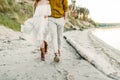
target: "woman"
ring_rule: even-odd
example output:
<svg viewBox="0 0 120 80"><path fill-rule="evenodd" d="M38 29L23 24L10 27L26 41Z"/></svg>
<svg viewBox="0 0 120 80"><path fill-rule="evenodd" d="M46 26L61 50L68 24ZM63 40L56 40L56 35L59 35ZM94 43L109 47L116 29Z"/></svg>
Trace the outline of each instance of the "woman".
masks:
<svg viewBox="0 0 120 80"><path fill-rule="evenodd" d="M34 13L33 17L29 19L26 21L25 22L22 26L21 24L21 32L24 33L25 33L25 36L27 33L27 37L26 35L25 38L26 39L30 42L36 44L38 46L40 46L41 56L41 60L44 61L45 61L45 54L47 51L47 45L48 47L46 40L47 33L48 21L48 16L51 15L51 11L50 7L49 2L48 0L35 0L34 7Z"/></svg>

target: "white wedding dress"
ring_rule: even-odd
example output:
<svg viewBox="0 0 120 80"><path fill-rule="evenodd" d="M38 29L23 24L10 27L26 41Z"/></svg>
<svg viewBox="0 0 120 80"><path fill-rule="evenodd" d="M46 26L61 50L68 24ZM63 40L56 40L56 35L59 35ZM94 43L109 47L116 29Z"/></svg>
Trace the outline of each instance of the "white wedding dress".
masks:
<svg viewBox="0 0 120 80"><path fill-rule="evenodd" d="M48 16L51 15L51 9L49 4L41 4L43 5L38 5L36 8L35 12L32 18L29 18L29 19L25 21L23 25L21 25L21 31L23 34L23 38L24 38L31 43L36 45L39 46L41 45L43 40L46 40L47 35L48 31L48 18L44 18L44 16Z"/></svg>

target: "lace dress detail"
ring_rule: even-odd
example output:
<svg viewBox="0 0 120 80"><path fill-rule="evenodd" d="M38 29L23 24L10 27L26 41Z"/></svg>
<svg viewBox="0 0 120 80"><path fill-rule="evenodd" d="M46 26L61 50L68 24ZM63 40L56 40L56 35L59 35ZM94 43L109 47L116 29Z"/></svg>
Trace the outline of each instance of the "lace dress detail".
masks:
<svg viewBox="0 0 120 80"><path fill-rule="evenodd" d="M41 4L43 5L38 5L36 8L35 12L32 18L29 18L29 19L25 21L23 25L21 25L21 32L23 33L23 37L28 41L33 44L40 46L40 44L41 44L43 40L45 40L47 35L46 35L48 31L48 18L44 18L44 16L48 16L51 15L51 9L49 4Z"/></svg>

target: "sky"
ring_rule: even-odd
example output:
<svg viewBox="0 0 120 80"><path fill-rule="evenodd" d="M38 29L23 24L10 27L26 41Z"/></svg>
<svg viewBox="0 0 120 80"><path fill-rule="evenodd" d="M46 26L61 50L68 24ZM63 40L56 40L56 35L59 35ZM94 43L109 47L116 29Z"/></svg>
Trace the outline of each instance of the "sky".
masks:
<svg viewBox="0 0 120 80"><path fill-rule="evenodd" d="M102 23L120 23L120 0L76 0L76 5L80 5L79 6L88 8L90 12L90 15L89 15L94 21ZM70 3L70 1L72 0L69 0L69 5Z"/></svg>

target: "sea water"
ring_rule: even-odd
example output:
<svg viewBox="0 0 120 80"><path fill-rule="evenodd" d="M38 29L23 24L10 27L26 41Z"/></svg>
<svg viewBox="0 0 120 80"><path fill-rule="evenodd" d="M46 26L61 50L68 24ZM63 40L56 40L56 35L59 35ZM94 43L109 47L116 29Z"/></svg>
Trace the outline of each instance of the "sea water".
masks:
<svg viewBox="0 0 120 80"><path fill-rule="evenodd" d="M118 50L120 50L120 27L115 27L117 28L112 27L114 28L102 28L94 29L96 30L92 31L92 34L106 43L114 48Z"/></svg>

